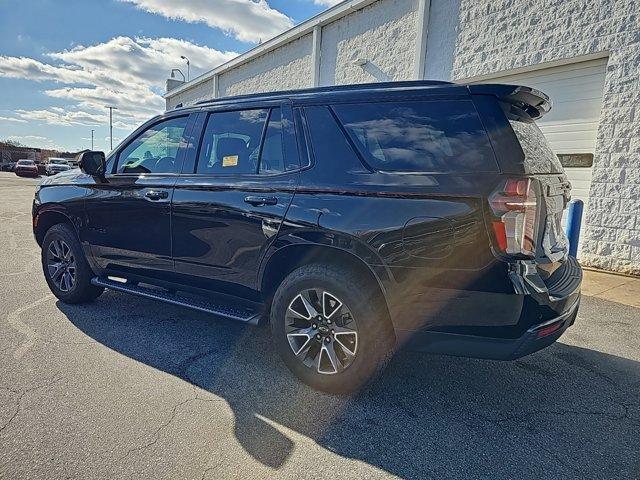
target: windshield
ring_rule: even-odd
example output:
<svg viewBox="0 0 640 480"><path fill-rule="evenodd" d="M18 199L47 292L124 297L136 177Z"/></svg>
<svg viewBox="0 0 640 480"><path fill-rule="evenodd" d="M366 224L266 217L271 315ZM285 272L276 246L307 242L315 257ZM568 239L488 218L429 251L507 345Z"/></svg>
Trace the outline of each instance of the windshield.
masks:
<svg viewBox="0 0 640 480"><path fill-rule="evenodd" d="M34 163L33 161L29 160L20 160L19 162L18 160L18 165L33 165Z"/></svg>

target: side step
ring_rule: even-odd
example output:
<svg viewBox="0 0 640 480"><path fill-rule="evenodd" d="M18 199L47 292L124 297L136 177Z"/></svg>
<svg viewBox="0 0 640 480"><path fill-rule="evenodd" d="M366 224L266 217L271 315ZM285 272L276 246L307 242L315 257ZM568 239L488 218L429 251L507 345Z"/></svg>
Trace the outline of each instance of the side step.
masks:
<svg viewBox="0 0 640 480"><path fill-rule="evenodd" d="M148 287L118 281L102 277L94 277L91 282L93 285L165 302L246 323L258 326L263 316L261 305L246 301L227 295L211 293L211 298L206 298L170 292L160 288Z"/></svg>

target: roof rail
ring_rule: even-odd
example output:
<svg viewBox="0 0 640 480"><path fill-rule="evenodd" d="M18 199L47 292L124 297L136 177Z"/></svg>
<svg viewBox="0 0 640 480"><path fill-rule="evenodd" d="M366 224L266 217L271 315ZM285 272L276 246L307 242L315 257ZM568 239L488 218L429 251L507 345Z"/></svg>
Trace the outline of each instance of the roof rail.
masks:
<svg viewBox="0 0 640 480"><path fill-rule="evenodd" d="M239 100L271 96L297 95L315 93L365 90L399 88L433 87L434 86L453 85L452 82L433 80L418 80L414 81L382 82L373 83L340 85L328 86L291 90L287 90L257 93L248 94L233 96L216 98L198 101L193 105L202 105L231 99L235 100Z"/></svg>

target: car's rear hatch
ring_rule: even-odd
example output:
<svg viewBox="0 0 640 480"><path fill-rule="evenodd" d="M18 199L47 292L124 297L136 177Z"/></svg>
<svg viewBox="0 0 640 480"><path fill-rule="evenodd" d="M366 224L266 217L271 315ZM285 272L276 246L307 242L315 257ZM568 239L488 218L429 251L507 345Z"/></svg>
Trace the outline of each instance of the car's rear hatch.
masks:
<svg viewBox="0 0 640 480"><path fill-rule="evenodd" d="M491 140L502 174L496 189L487 197L487 221L496 254L520 269L519 276L523 276L535 266L538 288L546 289L540 282L550 278L555 271L567 263L568 249L568 240L561 226L562 216L569 203L571 188L558 157L554 154L536 121L551 109L551 102L545 94L534 89L509 85L474 85L469 87Z"/></svg>

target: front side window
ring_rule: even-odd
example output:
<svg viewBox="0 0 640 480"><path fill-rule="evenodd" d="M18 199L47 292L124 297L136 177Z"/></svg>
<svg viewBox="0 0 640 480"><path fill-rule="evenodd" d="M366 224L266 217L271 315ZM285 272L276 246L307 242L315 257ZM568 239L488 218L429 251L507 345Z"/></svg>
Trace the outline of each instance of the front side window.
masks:
<svg viewBox="0 0 640 480"><path fill-rule="evenodd" d="M136 174L157 173L178 173L181 167L178 163L178 153L181 145L184 141L184 134L188 118L187 116L169 119L154 125L146 130L125 147L118 156L118 162L117 173L132 173Z"/></svg>
<svg viewBox="0 0 640 480"><path fill-rule="evenodd" d="M471 101L463 100L439 101L385 102L362 104L343 104L333 106L334 111L367 163L376 170L388 171L438 173L449 172L479 172L496 171L497 167L483 126Z"/></svg>

